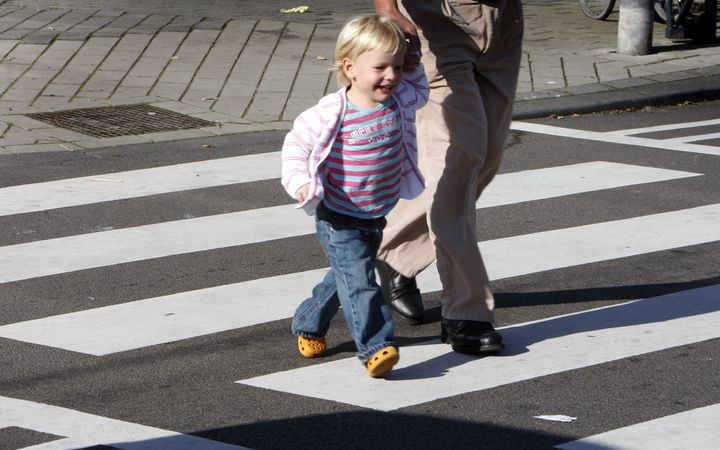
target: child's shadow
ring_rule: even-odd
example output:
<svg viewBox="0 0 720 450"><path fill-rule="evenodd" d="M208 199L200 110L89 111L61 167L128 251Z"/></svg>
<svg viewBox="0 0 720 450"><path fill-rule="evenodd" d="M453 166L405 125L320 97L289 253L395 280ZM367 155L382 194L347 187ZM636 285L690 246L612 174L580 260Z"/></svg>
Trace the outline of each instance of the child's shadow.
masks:
<svg viewBox="0 0 720 450"><path fill-rule="evenodd" d="M448 352L413 365L408 366L393 370L385 376L385 380L414 380L436 378L446 375L449 370L460 366L469 362L475 361L486 356L463 354L452 351L447 346ZM425 345L436 344L440 344L439 340L425 342ZM495 357L504 355L499 353L491 356Z"/></svg>

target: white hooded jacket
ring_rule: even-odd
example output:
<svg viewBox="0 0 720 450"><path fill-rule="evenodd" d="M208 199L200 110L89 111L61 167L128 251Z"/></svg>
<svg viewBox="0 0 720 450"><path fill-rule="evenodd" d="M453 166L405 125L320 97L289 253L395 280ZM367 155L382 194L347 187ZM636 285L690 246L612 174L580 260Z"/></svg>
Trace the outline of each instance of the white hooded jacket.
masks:
<svg viewBox="0 0 720 450"><path fill-rule="evenodd" d="M328 155L336 137L346 110L346 87L320 99L316 105L300 114L293 124L292 130L286 135L282 149L282 185L292 198L297 199L296 193L299 188L310 182L309 192L305 201L297 206L303 208L308 214L312 214L324 195L321 166ZM415 119L417 109L425 105L429 95L429 88L422 64L417 69L404 74L403 80L393 91L392 96L399 105L402 130L404 155L402 165L400 188L400 198L409 199L417 197L425 187L425 181L418 167Z"/></svg>

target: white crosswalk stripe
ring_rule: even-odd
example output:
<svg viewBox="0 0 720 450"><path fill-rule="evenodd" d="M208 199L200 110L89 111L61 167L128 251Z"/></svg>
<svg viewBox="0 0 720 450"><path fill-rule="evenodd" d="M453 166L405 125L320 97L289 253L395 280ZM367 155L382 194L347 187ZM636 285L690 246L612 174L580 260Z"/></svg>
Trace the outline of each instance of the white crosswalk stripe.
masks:
<svg viewBox="0 0 720 450"><path fill-rule="evenodd" d="M669 348L667 344L682 345L720 337L720 330L716 325L720 317L720 284L711 287L610 307L503 328L503 333L509 343L501 358L476 358L452 352L449 346L434 342L402 348L400 365L383 381L370 379L358 369L358 359L350 358L245 380L240 383L386 411L473 391L480 390L551 374ZM322 383L307 383L317 379L327 380ZM644 339L635 339L642 334Z"/></svg>
<svg viewBox="0 0 720 450"><path fill-rule="evenodd" d="M633 136L629 134L607 133L572 129L553 126L530 123L518 122L513 122L510 128L519 131L523 131L577 139L604 142L634 146L701 154L720 156L720 148L715 146L695 144L670 140L662 140Z"/></svg>
<svg viewBox="0 0 720 450"><path fill-rule="evenodd" d="M594 366L720 338L720 284L712 285L502 327L507 346L500 358L480 358L459 354L434 339L401 347L401 363L384 379L370 379L354 356L306 362L286 370L265 373L259 368L226 380L233 389L263 389L276 395L299 396L377 411L394 411L571 371L591 370ZM196 286L80 310L58 309L55 313L1 323L0 337L20 346L30 344L95 361L143 349L202 337L211 340L219 333L263 326L290 318L300 299L305 298L327 270L317 265L301 268L295 271L219 285ZM0 247L0 290L47 277L83 279L83 272L241 246L297 245L295 241L314 232L313 220L292 205L285 204L83 234L33 240ZM720 203L712 197L691 207L657 207L657 211L611 220L582 221L583 225L558 227L477 242L493 281L613 263L621 267L624 260L720 243ZM0 188L0 219L14 221L16 216L38 217L49 210L73 214L73 207L108 208L115 202L152 197L162 202L163 195L226 186L242 190L242 184L279 178L279 154L275 152L76 177ZM703 180L702 168L691 171L599 160L499 174L477 204L479 210L502 207L520 210L525 206L561 197L569 202L614 190L627 192ZM144 426L0 394L0 428L19 427L63 437L32 448L78 448L101 444L122 448L151 448L153 444L186 448L245 448L157 427ZM719 405L711 405L589 436L559 445L560 449L643 448L702 448L719 439L715 425ZM716 139L718 132L691 134L695 128L720 125L718 119L663 126L594 132L514 121L512 128L517 131L714 156L720 155L720 147L691 143ZM430 294L442 289L434 264L417 277L422 293ZM656 139L637 135L675 129L684 136ZM694 435L682 434L675 441L669 432L694 429ZM44 311L55 311L50 301Z"/></svg>
<svg viewBox="0 0 720 450"><path fill-rule="evenodd" d="M160 194L275 178L280 176L280 153L262 153L255 155L227 158L146 169L89 176L8 187L0 189L0 216L25 213Z"/></svg>
<svg viewBox="0 0 720 450"><path fill-rule="evenodd" d="M566 450L598 450L626 448L636 450L653 450L661 448L665 450L684 450L688 449L711 450L720 442L720 429L717 425L720 414L720 403L668 416L622 428L598 435L556 446L556 448Z"/></svg>
<svg viewBox="0 0 720 450"><path fill-rule="evenodd" d="M298 292L310 292L313 285L321 280L325 270L316 270L160 297L2 326L0 336L40 344L91 354L100 355L193 337L290 317L297 303ZM479 246L488 261L488 274L495 280L595 262L608 260L720 240L720 204L661 214L481 242ZM424 292L440 290L440 279L433 266L420 275L418 282ZM274 302L257 305L256 299L274 297ZM666 235L662 241L657 239L658 230Z"/></svg>
<svg viewBox="0 0 720 450"><path fill-rule="evenodd" d="M314 225L302 212L289 205L233 213L53 239L10 246L0 247L0 283L141 260L247 244L314 233ZM597 190L695 176L699 174L600 162L578 166L567 166L501 175L486 196L481 201L480 206L496 206ZM67 248L76 250L69 254Z"/></svg>
<svg viewBox="0 0 720 450"><path fill-rule="evenodd" d="M93 415L55 406L0 396L0 429L7 427L18 427L66 437L61 439L31 447L38 450L60 450L105 445L120 449L181 448L191 450L241 450L245 448L219 442L146 426L139 425Z"/></svg>

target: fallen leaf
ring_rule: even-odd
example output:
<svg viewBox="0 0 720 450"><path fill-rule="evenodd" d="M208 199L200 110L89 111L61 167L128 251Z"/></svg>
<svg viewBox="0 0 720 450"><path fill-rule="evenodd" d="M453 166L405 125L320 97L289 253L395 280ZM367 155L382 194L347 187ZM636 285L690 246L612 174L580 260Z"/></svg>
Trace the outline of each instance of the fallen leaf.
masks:
<svg viewBox="0 0 720 450"><path fill-rule="evenodd" d="M309 6L296 6L298 7L282 9L281 8L280 12L285 13L304 13L308 11L309 11Z"/></svg>

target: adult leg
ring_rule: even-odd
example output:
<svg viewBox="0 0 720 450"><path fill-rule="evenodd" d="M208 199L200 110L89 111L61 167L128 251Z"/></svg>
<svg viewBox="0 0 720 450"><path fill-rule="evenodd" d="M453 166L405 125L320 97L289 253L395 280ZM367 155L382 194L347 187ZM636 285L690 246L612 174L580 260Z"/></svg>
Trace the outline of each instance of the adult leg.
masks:
<svg viewBox="0 0 720 450"><path fill-rule="evenodd" d="M476 349L496 350L501 339L491 326L494 316L494 301L485 267L477 247L475 228L475 200L497 172L508 127L519 65L522 24L519 0L500 0L492 6L481 3L457 2L434 0L417 0L406 4L408 14L420 28L425 62L431 88L430 103L418 113L418 121L421 169L431 185L423 198L401 206L391 215L381 256L400 271L412 276L428 264L427 243L434 243L438 268L443 285L442 303L443 331L450 324L451 343L456 350L468 350L463 344ZM423 230L419 218L420 204L418 200L424 200L430 229Z"/></svg>
<svg viewBox="0 0 720 450"><path fill-rule="evenodd" d="M518 74L522 36L522 20L519 3L515 0L504 0L495 7L480 3L481 17L491 25L487 34L475 35L471 29L468 34L483 50L473 62L475 69L475 82L485 114L485 132L483 162L477 175L468 187L473 196L473 204L493 178L499 167L512 112L512 105ZM456 351L473 353L492 352L502 349L502 338L494 329L491 322L494 318L494 300L489 284L489 279L479 252L475 278L465 285L450 283L463 281L462 275L458 277L457 255L450 252L444 255L438 252L438 269L441 274L450 278L451 282L444 281L442 324L441 338L451 344ZM454 288L454 292L448 292L448 284ZM443 217L438 215L438 224Z"/></svg>
<svg viewBox="0 0 720 450"><path fill-rule="evenodd" d="M453 314L452 305L467 303L480 304L474 311L466 312L472 320L492 320L491 307L485 306L492 298L487 287L487 280L475 237L475 189L485 158L487 143L487 127L483 102L475 78L474 61L482 50L465 32L443 14L440 0L406 2L406 11L420 28L424 62L431 87L430 102L418 112L418 138L420 167L429 185L424 194L418 199L400 203L388 217L388 226L379 256L400 272L412 277L438 257L438 268L443 284L443 316ZM479 11L479 3L472 7Z"/></svg>

